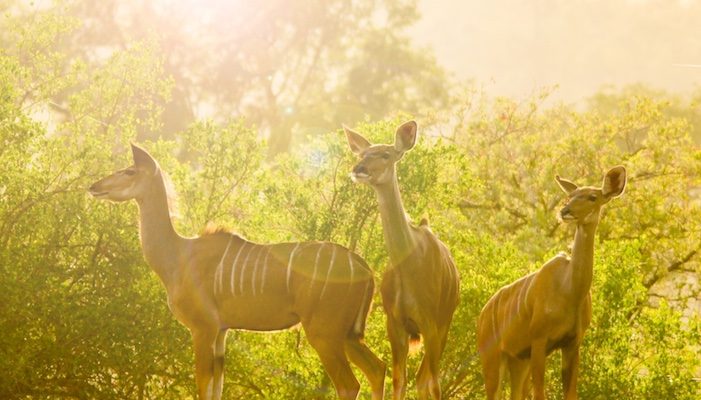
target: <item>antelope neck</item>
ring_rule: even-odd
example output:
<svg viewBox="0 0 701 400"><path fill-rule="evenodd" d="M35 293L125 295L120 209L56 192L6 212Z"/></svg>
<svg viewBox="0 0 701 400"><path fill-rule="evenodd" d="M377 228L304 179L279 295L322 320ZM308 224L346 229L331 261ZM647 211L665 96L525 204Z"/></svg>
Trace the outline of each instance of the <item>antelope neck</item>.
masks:
<svg viewBox="0 0 701 400"><path fill-rule="evenodd" d="M595 235L598 224L598 215L596 215L595 221L581 224L577 224L571 259L572 269L572 292L574 297L580 299L585 297L589 291L591 286L593 274L593 266L594 244Z"/></svg>
<svg viewBox="0 0 701 400"><path fill-rule="evenodd" d="M176 232L172 224L165 187L162 176L158 173L152 178L153 182L145 195L136 199L139 207L140 215L139 226L140 236L144 257L151 268L155 271L166 286L169 282L178 264L179 251L182 238Z"/></svg>
<svg viewBox="0 0 701 400"><path fill-rule="evenodd" d="M394 266L398 265L410 256L415 246L415 241L410 224L404 209L402 202L397 179L395 174L389 183L372 187L376 190L383 229L384 236L391 263Z"/></svg>

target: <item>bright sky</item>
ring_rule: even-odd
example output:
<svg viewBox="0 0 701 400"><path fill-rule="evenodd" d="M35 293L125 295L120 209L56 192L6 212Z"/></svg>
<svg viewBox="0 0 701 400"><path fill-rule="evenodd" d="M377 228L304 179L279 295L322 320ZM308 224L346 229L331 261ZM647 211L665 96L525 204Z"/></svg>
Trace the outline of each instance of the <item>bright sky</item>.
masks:
<svg viewBox="0 0 701 400"><path fill-rule="evenodd" d="M461 79L474 79L491 94L525 97L542 87L559 84L555 98L575 103L606 85L622 85L642 82L659 89L687 93L701 86L701 0L418 0L423 19L410 31L418 44L432 47L440 63Z"/></svg>

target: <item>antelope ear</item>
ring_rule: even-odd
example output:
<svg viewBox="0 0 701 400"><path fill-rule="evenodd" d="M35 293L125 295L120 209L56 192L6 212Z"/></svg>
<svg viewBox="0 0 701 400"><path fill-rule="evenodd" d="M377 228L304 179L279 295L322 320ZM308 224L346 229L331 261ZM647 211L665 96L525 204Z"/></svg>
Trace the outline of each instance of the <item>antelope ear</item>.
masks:
<svg viewBox="0 0 701 400"><path fill-rule="evenodd" d="M138 146L132 143L131 146L134 164L136 166L144 169L154 174L158 169L158 165L154 158L145 150Z"/></svg>
<svg viewBox="0 0 701 400"><path fill-rule="evenodd" d="M360 134L356 132L344 125L343 124L343 128L347 138L349 146L351 150L354 154L359 155L364 151L371 146L371 143Z"/></svg>
<svg viewBox="0 0 701 400"><path fill-rule="evenodd" d="M569 180L562 178L558 175L556 175L555 179L558 184L563 191L564 192L569 195L570 194L574 191L578 189L578 187L576 184Z"/></svg>
<svg viewBox="0 0 701 400"><path fill-rule="evenodd" d="M404 123L400 126L398 128L395 135L395 140L394 147L398 152L403 153L413 148L416 142L417 134L417 123L413 120Z"/></svg>
<svg viewBox="0 0 701 400"><path fill-rule="evenodd" d="M614 198L620 196L624 191L627 181L627 174L625 168L622 166L617 166L612 168L606 173L602 186L602 192L605 197L609 198Z"/></svg>

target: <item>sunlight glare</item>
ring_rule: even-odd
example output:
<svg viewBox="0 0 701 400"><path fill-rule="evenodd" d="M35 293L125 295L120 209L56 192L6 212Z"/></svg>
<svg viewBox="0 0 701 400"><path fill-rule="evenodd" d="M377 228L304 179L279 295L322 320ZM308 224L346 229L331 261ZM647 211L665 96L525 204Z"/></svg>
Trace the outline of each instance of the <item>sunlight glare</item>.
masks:
<svg viewBox="0 0 701 400"><path fill-rule="evenodd" d="M164 0L165 6L171 5L180 11L188 14L195 19L197 23L204 25L212 24L218 19L222 18L222 15L231 13L244 8L244 0Z"/></svg>

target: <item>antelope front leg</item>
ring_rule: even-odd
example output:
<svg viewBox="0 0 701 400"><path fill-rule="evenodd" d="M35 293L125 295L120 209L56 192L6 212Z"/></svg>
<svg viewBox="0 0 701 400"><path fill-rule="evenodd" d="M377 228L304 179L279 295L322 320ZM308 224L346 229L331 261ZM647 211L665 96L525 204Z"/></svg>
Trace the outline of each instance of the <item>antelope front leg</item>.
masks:
<svg viewBox="0 0 701 400"><path fill-rule="evenodd" d="M388 337L391 345L393 365L392 369L393 385L393 400L404 400L407 389L407 375L408 335L399 321L396 321L388 312L387 321Z"/></svg>
<svg viewBox="0 0 701 400"><path fill-rule="evenodd" d="M579 363L579 343L575 340L572 344L562 349L562 380L564 396L565 400L577 400L577 392L576 388Z"/></svg>
<svg viewBox="0 0 701 400"><path fill-rule="evenodd" d="M214 357L213 364L213 377L214 381L213 386L213 400L217 400L221 399L223 390L224 376L225 347L226 341L227 330L220 330L215 341Z"/></svg>
<svg viewBox="0 0 701 400"><path fill-rule="evenodd" d="M531 369L534 394L534 400L545 400L545 388L544 383L546 351L547 339L536 339L531 344Z"/></svg>
<svg viewBox="0 0 701 400"><path fill-rule="evenodd" d="M487 398L487 400L499 400L501 397L501 384L503 368L502 367L502 354L495 348L480 351L480 355L485 386Z"/></svg>
<svg viewBox="0 0 701 400"><path fill-rule="evenodd" d="M195 356L195 378L198 391L198 400L220 400L221 396L221 389L223 378L222 374L223 370L223 354L219 361L216 355L217 345L219 334L218 330L211 332L192 332ZM215 370L219 375L218 379L215 374Z"/></svg>
<svg viewBox="0 0 701 400"><path fill-rule="evenodd" d="M528 398L528 393L527 380L529 372L529 361L510 357L508 360L508 365L511 384L511 400L523 400Z"/></svg>

